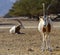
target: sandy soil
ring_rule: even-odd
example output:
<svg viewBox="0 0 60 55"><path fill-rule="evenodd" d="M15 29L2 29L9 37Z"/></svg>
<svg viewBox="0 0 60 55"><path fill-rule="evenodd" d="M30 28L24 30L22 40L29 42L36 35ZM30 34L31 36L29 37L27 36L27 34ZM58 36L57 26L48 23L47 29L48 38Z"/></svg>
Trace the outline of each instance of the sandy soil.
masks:
<svg viewBox="0 0 60 55"><path fill-rule="evenodd" d="M0 55L51 55L49 54L54 55L60 55L60 28L54 28L53 31L52 31L50 36L51 46L53 49L53 51L52 52L46 51L42 52L41 50L42 38L40 34L37 29L21 29L21 32L23 33L19 34L11 34L9 33L9 29L0 29Z"/></svg>
<svg viewBox="0 0 60 55"><path fill-rule="evenodd" d="M31 28L21 29L21 34L11 34L9 33L9 29L1 29L0 27L0 55L60 55L60 27L55 27L53 28L51 34L50 35L51 47L53 48L52 52L46 51L42 52L41 50L42 38L40 34L37 29L38 28ZM38 25L38 21L22 21L23 25L26 26L37 26ZM16 24L17 25L16 21L10 21L11 20L7 21L9 20L5 21L5 23L8 23L9 22L9 24L13 23L11 24ZM60 22L53 22L53 25L55 26L59 26L60 24ZM4 21L0 20L0 23L4 23Z"/></svg>

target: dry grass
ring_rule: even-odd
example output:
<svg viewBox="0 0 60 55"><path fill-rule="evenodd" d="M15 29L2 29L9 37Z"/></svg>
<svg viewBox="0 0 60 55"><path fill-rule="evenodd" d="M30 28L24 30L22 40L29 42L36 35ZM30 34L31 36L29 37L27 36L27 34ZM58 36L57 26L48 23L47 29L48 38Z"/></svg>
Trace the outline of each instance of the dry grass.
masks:
<svg viewBox="0 0 60 55"><path fill-rule="evenodd" d="M22 29L21 32L23 33L19 34L11 34L9 33L9 29L4 29L2 30L1 28L0 33L0 55L51 55L49 54L54 55L60 55L60 29L58 28L54 28L50 36L51 38L50 37L51 43L52 48L53 46L53 51L51 52L48 51L42 52L41 51L42 38L40 34L37 30L38 29Z"/></svg>
<svg viewBox="0 0 60 55"><path fill-rule="evenodd" d="M51 42L51 46L53 49L53 51L52 52L46 51L42 52L41 50L42 38L40 34L37 29L33 28L35 29L31 28L33 29L21 29L21 32L23 33L19 34L11 34L9 33L9 29L0 29L0 55L60 55L60 28L53 28L53 32L52 30L50 37ZM22 21L23 25L28 26L37 26L38 25L38 21L27 21L29 22L25 21ZM1 24L2 23L5 21L6 24L6 22L9 23L17 24L16 21L10 21L12 20L6 21L4 20L0 20ZM57 25L59 26L60 24L60 22L54 22L54 25L58 26Z"/></svg>

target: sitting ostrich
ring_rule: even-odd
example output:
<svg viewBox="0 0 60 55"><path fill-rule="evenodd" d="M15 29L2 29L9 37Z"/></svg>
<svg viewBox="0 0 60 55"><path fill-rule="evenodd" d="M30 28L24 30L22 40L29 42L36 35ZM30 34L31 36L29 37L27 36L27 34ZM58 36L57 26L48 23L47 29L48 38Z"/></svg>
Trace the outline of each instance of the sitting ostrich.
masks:
<svg viewBox="0 0 60 55"><path fill-rule="evenodd" d="M50 44L50 40L48 39L50 39L49 35L51 31L51 25L52 27L51 22L51 21L50 17L46 16L45 16L45 10L43 14L44 14L44 16L42 17L38 17L40 18L38 26L38 30L41 34L41 35L43 38L42 47L42 51L46 50L47 49L51 51ZM43 3L43 7L44 9L44 5Z"/></svg>
<svg viewBox="0 0 60 55"><path fill-rule="evenodd" d="M17 19L14 19L20 23L16 26L10 27L12 28L8 31L13 34L14 33L20 34L20 29L23 28L24 28L24 27L21 21Z"/></svg>

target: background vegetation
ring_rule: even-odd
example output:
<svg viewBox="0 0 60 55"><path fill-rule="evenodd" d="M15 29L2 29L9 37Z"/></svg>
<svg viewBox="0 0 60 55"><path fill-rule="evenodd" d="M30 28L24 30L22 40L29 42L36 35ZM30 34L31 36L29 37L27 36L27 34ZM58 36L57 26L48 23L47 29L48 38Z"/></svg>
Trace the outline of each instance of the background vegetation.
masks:
<svg viewBox="0 0 60 55"><path fill-rule="evenodd" d="M8 12L9 13L4 16L8 16L6 15L14 17L19 16L23 16L36 17L40 15L42 15L43 11L42 13L43 8L42 10L43 6L42 8L42 3L45 3L46 8L45 6L47 12L47 8L49 4L51 4L50 8L48 10L48 14L55 14L60 13L60 0L19 0L15 3L14 4L11 10L10 8L10 11Z"/></svg>

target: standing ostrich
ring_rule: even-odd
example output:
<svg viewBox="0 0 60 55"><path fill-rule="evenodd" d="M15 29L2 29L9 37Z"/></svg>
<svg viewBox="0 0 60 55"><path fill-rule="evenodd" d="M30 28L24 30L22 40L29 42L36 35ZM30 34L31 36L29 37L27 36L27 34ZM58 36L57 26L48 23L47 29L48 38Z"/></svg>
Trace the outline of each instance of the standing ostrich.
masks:
<svg viewBox="0 0 60 55"><path fill-rule="evenodd" d="M50 39L49 35L51 31L51 21L50 17L46 16L45 15L45 7L43 3L43 15L45 16L41 17L38 18L40 18L38 26L38 29L41 34L43 38L42 47L42 51L47 50L45 49L51 50L50 45L50 40L48 39Z"/></svg>
<svg viewBox="0 0 60 55"><path fill-rule="evenodd" d="M14 33L20 34L20 30L23 26L24 29L24 27L21 21L17 19L14 19L20 23L16 26L10 27L12 28L8 31L13 34Z"/></svg>

